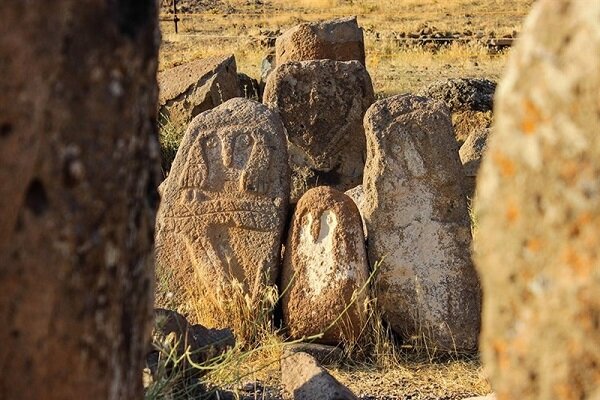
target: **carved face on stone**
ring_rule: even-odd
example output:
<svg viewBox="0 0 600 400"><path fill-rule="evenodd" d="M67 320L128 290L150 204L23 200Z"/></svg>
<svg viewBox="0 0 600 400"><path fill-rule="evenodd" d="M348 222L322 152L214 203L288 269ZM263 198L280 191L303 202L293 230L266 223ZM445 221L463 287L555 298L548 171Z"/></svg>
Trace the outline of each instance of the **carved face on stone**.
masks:
<svg viewBox="0 0 600 400"><path fill-rule="evenodd" d="M209 224L232 225L262 230L271 229L273 216L279 213L280 206L287 201L287 188L282 177L288 173L284 137L282 132L277 132L279 126L272 124L261 115L247 116L229 109L219 110L222 115L216 115L215 110L193 121L180 147L165 189L163 205L169 208L166 214L173 217L201 217Z"/></svg>
<svg viewBox="0 0 600 400"><path fill-rule="evenodd" d="M270 165L269 149L266 145L264 133L257 129L239 126L234 126L226 129L216 130L207 130L199 133L186 160L187 167L181 176L180 185L181 190L192 189L198 189L206 193L208 197L225 193L232 193L239 192L237 196L254 195L265 195L268 189L268 185L265 179L261 179L269 169Z"/></svg>

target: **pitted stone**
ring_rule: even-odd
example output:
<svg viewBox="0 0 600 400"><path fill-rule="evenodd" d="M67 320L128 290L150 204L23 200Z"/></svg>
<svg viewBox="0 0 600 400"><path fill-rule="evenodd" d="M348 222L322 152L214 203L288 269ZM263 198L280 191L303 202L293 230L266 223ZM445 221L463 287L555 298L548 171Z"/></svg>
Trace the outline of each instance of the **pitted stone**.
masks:
<svg viewBox="0 0 600 400"><path fill-rule="evenodd" d="M382 262L376 281L379 299L386 318L394 330L408 337L423 337L438 349L455 350L474 350L477 345L479 326L480 300L478 280L470 259L471 230L466 201L462 189L462 171L448 110L443 104L427 98L408 95L400 95L379 101L369 109L365 118L368 152L363 189L365 193L363 211L369 234L369 256L371 264Z"/></svg>
<svg viewBox="0 0 600 400"><path fill-rule="evenodd" d="M369 273L361 218L355 204L348 196L329 187L320 187L309 190L300 200L296 208L288 237L282 274L283 302L283 313L287 328L292 338L308 337L323 333L320 343L337 344L343 342L351 342L357 339L366 321L364 313L364 301L368 292L366 285Z"/></svg>
<svg viewBox="0 0 600 400"><path fill-rule="evenodd" d="M342 61L349 61L356 60L365 66L365 51L363 31L359 26L356 17L349 17L320 22L304 23L289 29L276 39L276 61L278 65L293 61L301 61L327 59Z"/></svg>
<svg viewBox="0 0 600 400"><path fill-rule="evenodd" d="M266 287L275 284L281 236L287 213L289 190L289 173L284 129L279 117L264 106L251 100L236 98L196 117L189 126L173 164L173 168L162 189L163 197L157 222L156 247L158 275L164 282L159 281L158 304L175 306L179 312L187 314L191 321L211 325L194 314L194 303L207 302L216 306L212 324L227 326L228 316L218 312L220 303L228 299L236 285L240 283L252 302L259 300Z"/></svg>
<svg viewBox="0 0 600 400"><path fill-rule="evenodd" d="M329 60L316 60L314 61L293 62L278 66L270 75L264 92L264 103L274 108L278 108L287 131L290 161L292 169L292 202L296 202L306 190L321 185L332 186L339 190L344 191L361 183L364 168L365 148L365 137L362 122L364 114L374 100L373 86L369 75L363 65L356 61L344 62Z"/></svg>
<svg viewBox="0 0 600 400"><path fill-rule="evenodd" d="M600 399L600 23L600 2L583 0L543 0L536 2L509 60L505 75L499 86L496 101L496 120L480 170L475 207L478 224L475 256L484 291L484 314L481 346L484 363L498 399Z"/></svg>

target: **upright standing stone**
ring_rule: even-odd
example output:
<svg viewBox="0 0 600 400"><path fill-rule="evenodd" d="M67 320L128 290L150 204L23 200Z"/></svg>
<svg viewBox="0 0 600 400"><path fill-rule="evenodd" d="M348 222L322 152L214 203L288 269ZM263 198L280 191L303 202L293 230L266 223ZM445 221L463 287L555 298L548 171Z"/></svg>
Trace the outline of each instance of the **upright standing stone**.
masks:
<svg viewBox="0 0 600 400"><path fill-rule="evenodd" d="M482 165L477 187L476 208L478 222L476 261L485 293L482 343L483 357L498 399L600 399L600 68L600 2L584 0L544 0L536 3L510 59L506 74L499 87L496 105L496 123Z"/></svg>
<svg viewBox="0 0 600 400"><path fill-rule="evenodd" d="M307 337L323 333L318 342L336 344L346 341L351 342L357 339L366 321L364 313L364 301L368 292L366 285L369 273L361 217L355 204L349 197L331 188L322 186L308 191L299 201L296 208L288 237L282 274L283 306L284 320L292 338Z"/></svg>
<svg viewBox="0 0 600 400"><path fill-rule="evenodd" d="M0 8L0 220L0 398L13 400L138 399L143 398L141 373L152 321L152 248L159 160L156 128L157 90L156 80L158 41L156 6L154 2L89 0L84 2L76 0L36 1L2 0Z"/></svg>
<svg viewBox="0 0 600 400"><path fill-rule="evenodd" d="M301 61L327 59L342 61L349 61L356 60L365 66L365 51L363 31L359 26L356 17L349 17L320 22L304 23L289 29L276 39L276 61L278 65L293 61Z"/></svg>
<svg viewBox="0 0 600 400"><path fill-rule="evenodd" d="M479 329L480 298L477 277L470 259L471 232L465 197L462 191L462 171L448 110L442 104L426 98L402 94L379 101L369 109L365 118L368 147L368 154L363 187L365 194L363 210L369 234L369 257L372 265L381 261L380 271L376 280L379 300L388 321L396 332L425 339L440 349L472 350L476 348Z"/></svg>
<svg viewBox="0 0 600 400"><path fill-rule="evenodd" d="M248 296L251 306L255 306L264 294L267 287L275 283L289 196L289 173L284 128L279 117L264 106L251 100L236 98L196 117L188 128L163 189L163 197L157 221L156 249L158 284L157 302L163 306L172 306L189 318L192 323L226 327L229 321L227 305L230 300L237 301L236 295ZM198 314L198 307L213 307L209 314ZM235 292L241 286L242 293Z"/></svg>
<svg viewBox="0 0 600 400"><path fill-rule="evenodd" d="M460 148L459 154L463 168L464 177L463 188L468 199L473 200L476 186L476 179L479 172L482 157L486 148L488 139L491 132L491 128L487 128L472 133Z"/></svg>
<svg viewBox="0 0 600 400"><path fill-rule="evenodd" d="M363 174L365 153L365 137L362 122L364 114L374 100L373 86L369 75L363 65L356 61L344 62L329 60L314 60L316 61L293 62L278 66L269 76L263 98L266 105L278 108L287 131L292 179L291 199L295 203L304 192L313 187L324 185L332 186L343 192L361 183Z"/></svg>

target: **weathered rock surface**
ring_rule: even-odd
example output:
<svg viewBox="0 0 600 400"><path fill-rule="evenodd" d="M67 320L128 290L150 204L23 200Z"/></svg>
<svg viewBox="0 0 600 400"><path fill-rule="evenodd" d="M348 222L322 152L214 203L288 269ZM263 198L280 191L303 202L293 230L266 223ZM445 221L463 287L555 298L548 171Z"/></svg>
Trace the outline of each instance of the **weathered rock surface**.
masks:
<svg viewBox="0 0 600 400"><path fill-rule="evenodd" d="M284 352L281 361L282 386L287 399L294 400L356 400L358 399L349 389L345 387L325 370L313 357L306 353L298 352Z"/></svg>
<svg viewBox="0 0 600 400"><path fill-rule="evenodd" d="M476 184L476 180L483 154L486 148L488 138L491 132L491 128L487 128L471 133L459 150L459 154L463 167L463 171L465 179L463 183L463 187L467 198L472 199L474 198Z"/></svg>
<svg viewBox="0 0 600 400"><path fill-rule="evenodd" d="M483 357L498 399L600 399L600 179L600 24L600 3L583 0L546 0L537 2L526 22L524 30L511 56L505 75L499 87L495 110L497 118L483 162L478 180L476 211L479 223L476 259L485 294L482 343Z"/></svg>
<svg viewBox="0 0 600 400"><path fill-rule="evenodd" d="M315 358L318 363L326 365L329 364L333 364L341 361L344 357L344 351L342 347L338 346L334 346L315 343L293 343L285 346L285 351L289 353L296 353L301 352L306 353Z"/></svg>
<svg viewBox="0 0 600 400"><path fill-rule="evenodd" d="M196 60L164 71L158 74L159 90L159 124L175 132L184 132L193 118L199 114L215 107L232 98L242 96L239 79L237 74L236 63L233 55L219 56Z"/></svg>
<svg viewBox="0 0 600 400"><path fill-rule="evenodd" d="M365 285L369 275L367 258L361 219L357 207L347 195L325 186L309 190L298 202L290 228L282 272L282 288L284 295L282 300L284 321L291 337L295 339L323 334L316 342L332 344L356 341L366 321L363 308L367 292Z"/></svg>
<svg viewBox="0 0 600 400"><path fill-rule="evenodd" d="M226 351L230 347L235 346L235 339L230 329L210 329L200 325L191 325L184 316L174 311L163 309L154 309L154 318L153 341L168 349L175 349L172 357L182 358L177 367L164 358L165 354L154 348L146 355L146 364L152 374L156 376L159 364L164 363L168 374L172 374L172 378L181 380L180 384L184 385L194 379L198 379L205 372L192 366L184 355L188 351L190 360L197 364L204 363Z"/></svg>
<svg viewBox="0 0 600 400"><path fill-rule="evenodd" d="M364 193L362 184L361 184L345 192L345 194L353 200L357 207L361 216L365 238L368 237L367 227L364 218L361 213L363 213L362 208L364 201Z"/></svg>
<svg viewBox="0 0 600 400"><path fill-rule="evenodd" d="M289 173L284 128L278 115L262 105L250 100L238 98L229 101L196 117L188 128L174 162L171 173L163 185L163 197L157 221L156 250L158 285L157 301L160 306L170 306L187 315L191 322L220 327L228 326L227 303L239 299L234 296L248 296L252 305L259 301L267 286L273 285L278 274L277 268L289 197ZM198 312L198 306L205 307L206 312Z"/></svg>
<svg viewBox="0 0 600 400"><path fill-rule="evenodd" d="M490 127L492 122L493 99L496 88L496 83L488 79L476 78L453 78L435 82L419 91L418 95L431 98L443 102L450 110L456 139L461 144L473 133L480 132L484 129Z"/></svg>
<svg viewBox="0 0 600 400"><path fill-rule="evenodd" d="M153 266L152 249L159 161L156 127L157 94L156 75L158 50L157 13L155 2L124 2L60 0L46 2L0 1L0 235L0 398L13 400L138 399L143 398L141 373L151 324Z"/></svg>
<svg viewBox="0 0 600 400"><path fill-rule="evenodd" d="M315 186L326 185L344 191L358 185L362 180L365 155L365 137L362 122L364 114L374 100L373 86L369 75L363 65L356 61L344 62L328 60L314 60L316 61L293 62L278 66L270 75L264 92L264 103L279 110L287 130L290 161L292 169L292 182L291 201L296 202L305 191Z"/></svg>
<svg viewBox="0 0 600 400"><path fill-rule="evenodd" d="M452 128L448 110L440 103L427 98L408 95L401 95L379 101L369 109L365 117L368 151L363 188L365 195L363 210L369 233L369 256L371 265L381 260L381 268L376 280L379 301L386 318L394 330L408 337L414 336L423 337L439 349L451 349L472 350L476 348L479 329L480 298L477 277L471 262L469 251L471 240L470 222L461 183L463 178L456 142L452 136Z"/></svg>
<svg viewBox="0 0 600 400"><path fill-rule="evenodd" d="M280 65L288 62L327 59L341 61L349 61L356 60L365 66L365 52L363 30L358 25L356 17L350 17L318 22L300 24L290 29L276 39L276 64Z"/></svg>

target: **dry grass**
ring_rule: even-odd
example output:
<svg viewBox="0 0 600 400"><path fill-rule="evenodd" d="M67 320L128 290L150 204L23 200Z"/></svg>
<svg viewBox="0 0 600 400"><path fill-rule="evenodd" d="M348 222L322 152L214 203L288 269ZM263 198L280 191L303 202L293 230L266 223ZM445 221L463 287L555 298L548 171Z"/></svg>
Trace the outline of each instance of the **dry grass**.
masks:
<svg viewBox="0 0 600 400"><path fill-rule="evenodd" d="M376 92L382 96L412 91L441 77L469 76L496 79L500 76L507 54L492 55L481 45L456 45L434 52L419 48L411 49L400 48L392 39L394 34L400 32L412 32L424 25L433 26L442 31L461 31L468 30L485 34L494 33L499 36L520 30L520 24L534 0L450 0L442 2L436 1L410 0L393 1L375 0L264 0L261 5L254 5L244 0L222 1L223 9L197 15L181 15L180 35L174 35L172 22L165 16L162 22L163 42L159 67L163 69L195 59L212 55L230 53L235 54L239 71L256 78L260 77L260 62L269 49L260 44L261 32L283 30L301 22L351 15L358 15L360 24L365 28L367 55L367 66L372 76ZM229 8L237 12L224 12Z"/></svg>

